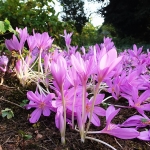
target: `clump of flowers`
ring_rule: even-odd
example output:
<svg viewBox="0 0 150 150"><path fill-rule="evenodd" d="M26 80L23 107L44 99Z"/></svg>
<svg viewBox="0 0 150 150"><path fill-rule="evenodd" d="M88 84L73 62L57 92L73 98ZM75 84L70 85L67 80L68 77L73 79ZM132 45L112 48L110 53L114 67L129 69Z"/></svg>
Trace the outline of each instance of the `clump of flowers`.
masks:
<svg viewBox="0 0 150 150"><path fill-rule="evenodd" d="M105 38L103 43L90 46L87 51L83 46L81 48L82 54L77 46L71 46L71 37L73 33L68 33L64 30L64 35L60 35L65 38L66 46L66 50L62 50L55 48L51 52L52 44L54 40L45 32L41 34L33 31L33 35L29 35L26 28L22 30L17 28L18 38L14 35L12 39L5 42L7 48L11 51L15 50L19 56L15 68L16 74L23 86L31 82L35 82L37 86L35 93L32 91L27 91L27 97L30 102L26 107L27 109L34 108L36 109L31 113L29 121L34 124L39 120L41 115L49 116L51 111L56 112L55 121L56 126L60 131L61 137L61 141L64 145L65 141L66 123L71 125L72 129L79 131L82 143L87 139L89 139L86 134L108 134L123 139L129 139L138 138L138 139L150 141L149 135L149 131L144 131L140 132L138 129L150 124L149 118L146 116L145 111L150 111L150 105L149 101L150 95L150 88L149 84L150 76L149 68L150 62L149 51L148 54L142 52L142 48L138 49L134 44L133 49L126 50L118 55L117 50L112 41L111 38ZM135 109L140 115L134 116L128 119L123 124L116 124L112 123L112 120L119 112L122 108ZM105 117L106 124L103 130L99 131L90 131L90 127L91 123L96 126L101 126L100 117ZM126 106L119 105L114 106L106 101L111 98L117 101L122 97L126 98L127 102ZM105 98L105 94L102 94L101 91L109 92L112 96ZM29 51L25 50L24 44L27 40ZM102 104L111 105L105 109ZM43 88L40 83L44 84ZM141 93L142 89L145 91ZM121 107L117 109L114 107Z"/></svg>

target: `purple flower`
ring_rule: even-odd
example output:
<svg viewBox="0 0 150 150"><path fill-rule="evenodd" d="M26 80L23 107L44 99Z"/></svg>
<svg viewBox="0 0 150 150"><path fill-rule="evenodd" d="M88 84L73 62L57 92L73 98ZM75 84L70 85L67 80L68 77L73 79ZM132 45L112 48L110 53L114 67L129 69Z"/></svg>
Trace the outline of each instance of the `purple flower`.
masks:
<svg viewBox="0 0 150 150"><path fill-rule="evenodd" d="M63 113L63 107L59 107L57 110L57 112L55 116L55 121L56 127L60 130L61 136L61 142L64 143L65 143L65 127Z"/></svg>
<svg viewBox="0 0 150 150"><path fill-rule="evenodd" d="M133 48L133 50L130 50L129 48L128 52L132 57L136 57L138 60L138 58L141 54L142 50L143 47L142 47L138 49L137 48L137 47L134 43Z"/></svg>
<svg viewBox="0 0 150 150"><path fill-rule="evenodd" d="M74 68L78 74L83 85L84 84L87 82L89 76L93 73L94 61L94 60L92 56L89 60L85 60L84 62L83 58L82 58L80 53L76 53L76 56L72 54L71 57L71 62Z"/></svg>
<svg viewBox="0 0 150 150"><path fill-rule="evenodd" d="M6 48L11 51L16 50L14 51L19 51L21 53L22 48L23 50L24 44L25 41L21 40L19 41L17 37L14 35L13 34L13 38L9 40L6 39L5 42Z"/></svg>
<svg viewBox="0 0 150 150"><path fill-rule="evenodd" d="M30 52L32 52L36 47L37 46L35 37L33 36L28 36L27 41Z"/></svg>
<svg viewBox="0 0 150 150"><path fill-rule="evenodd" d="M132 116L125 121L125 122L120 125L120 126L129 127L135 126L138 127L144 127L148 125L150 125L150 119L148 118L146 118L142 116L138 115L133 115L135 116Z"/></svg>
<svg viewBox="0 0 150 150"><path fill-rule="evenodd" d="M121 63L122 57L123 56L117 57L117 52L115 48L113 48L107 52L103 55L102 54L98 55L101 57L99 59L97 56L97 68L96 72L97 74L97 78L98 82L102 82L105 77L117 66L118 63L119 65L120 61ZM96 54L97 53L93 54L96 55ZM96 56L95 57L96 59Z"/></svg>
<svg viewBox="0 0 150 150"><path fill-rule="evenodd" d="M139 137L139 132L134 128L120 128L119 125L113 124L111 122L112 119L117 115L120 110L120 109L115 110L114 106L109 106L106 111L106 127L102 130L96 133L104 133L115 136L116 137L123 139L132 139L137 137L138 135Z"/></svg>
<svg viewBox="0 0 150 150"><path fill-rule="evenodd" d="M103 100L105 95L103 94L98 94L96 98L96 100L94 104L94 109L92 115L91 122L96 126L100 126L100 120L98 116L105 116L106 115L106 111L102 108L99 106L98 106L102 101ZM86 107L85 122L87 119L87 117L90 118L90 114L92 106L92 102L93 98L91 98L91 99L87 101L86 106Z"/></svg>
<svg viewBox="0 0 150 150"><path fill-rule="evenodd" d="M20 41L21 39L24 43L25 42L28 36L28 34L27 27L23 28L25 29L17 28L16 26L16 30L19 34Z"/></svg>
<svg viewBox="0 0 150 150"><path fill-rule="evenodd" d="M130 95L124 95L125 99L126 97L129 102L129 104L130 106L135 108L139 113L145 117L146 117L146 114L145 116L144 111L150 111L150 104L148 103L144 103L150 96L150 90L148 90L144 91L139 97L139 92L137 88L132 88L130 91Z"/></svg>
<svg viewBox="0 0 150 150"><path fill-rule="evenodd" d="M76 71L73 67L70 67L67 74L67 77L66 77L68 81L73 85L71 86L77 87L77 86L80 82L79 78Z"/></svg>
<svg viewBox="0 0 150 150"><path fill-rule="evenodd" d="M30 101L28 105L27 104L27 109L33 108L37 108L31 113L30 117L31 116L29 120L32 123L36 123L39 119L42 113L45 116L49 116L52 108L51 102L54 97L54 94L52 93L47 94L49 95L39 94L37 90L34 94L32 91L28 91L27 93L27 97Z"/></svg>
<svg viewBox="0 0 150 150"><path fill-rule="evenodd" d="M14 35L13 34L13 38L9 40L5 40L5 42L6 48L10 50L11 51L16 50L14 51L19 51L21 53L22 50L24 46L24 44L28 36L27 27L23 29L19 28L20 29L16 28L16 31L20 34L18 35L19 37L19 41L18 38Z"/></svg>
<svg viewBox="0 0 150 150"><path fill-rule="evenodd" d="M65 29L64 31L64 37L62 34L61 36L65 38L65 42L67 47L69 48L71 43L71 37L73 33L68 33L68 35Z"/></svg>
<svg viewBox="0 0 150 150"><path fill-rule="evenodd" d="M44 50L51 47L54 39L53 39L49 36L47 32L41 33L43 34L38 33L34 33L33 31L33 35L35 39L37 45L35 45L39 48L38 49L42 50L40 49Z"/></svg>
<svg viewBox="0 0 150 150"><path fill-rule="evenodd" d="M146 130L148 131L144 131L140 132L140 134L137 138L141 140L148 141L150 141L150 130Z"/></svg>
<svg viewBox="0 0 150 150"><path fill-rule="evenodd" d="M105 38L105 36L103 40L105 42L101 44L101 47L106 47L107 51L111 50L114 46L115 48L113 41L112 43L112 39L108 37Z"/></svg>
<svg viewBox="0 0 150 150"><path fill-rule="evenodd" d="M5 72L6 72L8 61L8 57L4 55L0 56L0 71Z"/></svg>
<svg viewBox="0 0 150 150"><path fill-rule="evenodd" d="M56 62L52 61L51 66L51 72L53 77L56 82L58 87L61 89L65 79L66 79L67 71L67 64L65 59L61 56L58 57Z"/></svg>

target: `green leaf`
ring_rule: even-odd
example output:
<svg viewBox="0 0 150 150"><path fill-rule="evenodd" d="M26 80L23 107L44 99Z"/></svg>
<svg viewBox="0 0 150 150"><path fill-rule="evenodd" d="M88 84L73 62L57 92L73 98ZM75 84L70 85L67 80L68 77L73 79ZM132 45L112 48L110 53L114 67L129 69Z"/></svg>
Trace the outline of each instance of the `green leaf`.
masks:
<svg viewBox="0 0 150 150"><path fill-rule="evenodd" d="M0 21L0 33L2 33L2 34L6 32L4 25L4 22L2 21Z"/></svg>
<svg viewBox="0 0 150 150"><path fill-rule="evenodd" d="M19 129L18 133L21 134L21 135L24 140L28 140L32 138L32 135L26 134L24 131L20 130Z"/></svg>
<svg viewBox="0 0 150 150"><path fill-rule="evenodd" d="M30 135L26 134L25 136L24 134L24 139L27 140L31 139L32 137L32 135Z"/></svg>
<svg viewBox="0 0 150 150"><path fill-rule="evenodd" d="M12 119L10 118L14 117L14 114L12 110L8 108L4 108L6 109L1 111L2 113L2 117L7 117L7 119Z"/></svg>
<svg viewBox="0 0 150 150"><path fill-rule="evenodd" d="M6 117L8 113L7 112L3 112L2 115L3 118Z"/></svg>
<svg viewBox="0 0 150 150"><path fill-rule="evenodd" d="M7 30L11 32L15 32L15 31L12 27L9 21L8 19L7 21L7 17L4 21L4 26L6 31Z"/></svg>
<svg viewBox="0 0 150 150"><path fill-rule="evenodd" d="M20 105L21 106L23 107L27 105L26 104L30 101L26 99L25 100L24 99Z"/></svg>

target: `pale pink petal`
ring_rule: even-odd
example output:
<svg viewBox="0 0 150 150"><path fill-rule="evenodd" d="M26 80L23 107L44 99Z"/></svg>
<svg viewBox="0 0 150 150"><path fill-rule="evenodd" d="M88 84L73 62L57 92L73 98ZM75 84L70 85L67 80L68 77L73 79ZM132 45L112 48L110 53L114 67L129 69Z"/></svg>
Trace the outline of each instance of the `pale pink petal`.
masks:
<svg viewBox="0 0 150 150"><path fill-rule="evenodd" d="M85 72L84 64L83 64L84 62L83 61L82 58L80 58L80 60L77 59L74 55L71 55L71 62L73 66L78 73L82 73ZM80 57L82 57L80 56ZM80 62L81 61L81 62Z"/></svg>
<svg viewBox="0 0 150 150"><path fill-rule="evenodd" d="M122 56L121 56L117 58L110 64L107 74L108 73L110 73L122 60Z"/></svg>
<svg viewBox="0 0 150 150"><path fill-rule="evenodd" d="M117 58L117 52L115 48L112 49L105 54L104 55L101 59L100 64L100 66L99 66L102 71L103 69L110 66L113 61Z"/></svg>

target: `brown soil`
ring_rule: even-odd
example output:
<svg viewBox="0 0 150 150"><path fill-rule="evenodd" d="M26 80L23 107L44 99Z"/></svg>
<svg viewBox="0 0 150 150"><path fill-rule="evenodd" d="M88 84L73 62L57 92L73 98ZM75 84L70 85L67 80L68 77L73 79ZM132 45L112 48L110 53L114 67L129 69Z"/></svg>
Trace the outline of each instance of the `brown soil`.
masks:
<svg viewBox="0 0 150 150"><path fill-rule="evenodd" d="M11 119L3 118L0 114L0 150L111 150L111 149L100 143L87 139L86 139L85 143L81 143L79 133L71 128L68 124L67 126L66 137L66 144L62 146L60 139L60 135L59 130L55 126L54 118L56 114L52 113L50 117L41 117L39 122L34 125L28 122L29 114L34 110L27 110L19 107L14 104L21 104L22 100L26 99L26 94L27 90L31 90L35 89L32 86L27 88L26 89L19 85L19 83L17 79L13 77L6 77L4 84L0 86L0 110L4 110L6 108L11 108L14 113L14 117ZM94 135L88 135L106 142L114 147L118 150L150 150L150 142L141 141L137 139L128 140L124 140L111 136L104 134L98 134ZM121 123L134 114L137 111L130 109L122 109L113 121L116 123ZM97 128L91 125L90 130L98 130L103 128L105 124L105 119L101 118L101 125L103 126ZM28 140L25 140L21 133L25 135L32 135L32 138ZM122 99L122 104L124 101ZM10 102L6 102L6 100Z"/></svg>

